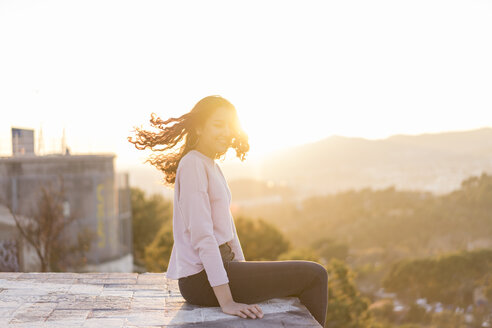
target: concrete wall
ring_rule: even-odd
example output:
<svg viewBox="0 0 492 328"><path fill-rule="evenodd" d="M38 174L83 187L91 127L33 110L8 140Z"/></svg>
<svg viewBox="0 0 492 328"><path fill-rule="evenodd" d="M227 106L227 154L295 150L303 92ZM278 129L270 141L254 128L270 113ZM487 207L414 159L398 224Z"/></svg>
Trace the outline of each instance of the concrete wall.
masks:
<svg viewBox="0 0 492 328"><path fill-rule="evenodd" d="M114 168L114 154L104 154L100 155L72 155L20 156L0 158L0 201L5 199L17 212L32 218L38 210L37 202L40 198L40 187L51 183L55 190L59 190L59 177L63 177L65 190L64 209L66 215L74 215L78 218L70 227L67 232L74 240L81 227L86 227L98 234L91 246L91 250L87 255L89 264L96 265L116 261L130 254L132 250L131 215L131 209L128 190L119 190ZM125 202L124 213L119 212L119 202Z"/></svg>

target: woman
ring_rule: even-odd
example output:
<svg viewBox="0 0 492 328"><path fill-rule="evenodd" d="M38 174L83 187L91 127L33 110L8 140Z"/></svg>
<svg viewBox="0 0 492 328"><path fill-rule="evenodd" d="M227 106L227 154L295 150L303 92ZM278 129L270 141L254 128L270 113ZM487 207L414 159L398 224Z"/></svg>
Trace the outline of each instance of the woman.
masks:
<svg viewBox="0 0 492 328"><path fill-rule="evenodd" d="M238 157L242 160L249 149L248 138L240 126L235 107L227 100L219 96L209 96L200 100L189 113L163 121L151 114L151 124L163 130L157 134L137 128L137 141L128 140L140 149L164 146L160 151L173 148L182 138L187 138L178 153L154 156L147 160L165 173L165 183L174 186L173 232L174 242L166 275L169 279L177 279L182 296L188 303L206 306L220 306L223 312L245 318L263 318L263 313L259 305L254 303L277 297L297 296L320 324L324 326L326 316L328 292L327 285L328 275L326 269L316 262L296 260L286 261L246 261L244 257L230 210L231 194L224 175L215 160L226 153L230 147L234 148ZM162 126L174 121L175 125L164 127Z"/></svg>

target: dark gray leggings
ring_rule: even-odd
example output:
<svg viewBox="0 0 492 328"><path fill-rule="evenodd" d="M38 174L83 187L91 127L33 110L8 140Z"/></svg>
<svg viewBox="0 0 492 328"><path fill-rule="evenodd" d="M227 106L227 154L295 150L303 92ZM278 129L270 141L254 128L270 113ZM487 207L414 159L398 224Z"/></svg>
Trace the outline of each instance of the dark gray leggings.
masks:
<svg viewBox="0 0 492 328"><path fill-rule="evenodd" d="M327 309L328 290L327 286L328 280L328 274L325 268L320 264L312 261L298 260L288 260L286 261L252 261L238 262L234 261L224 262L224 266L228 275L230 288L234 301L247 304L258 303L272 298L294 296L298 297L301 303L305 305L316 320L324 327ZM205 269L196 274L179 279L179 289L184 299L191 304L206 306L220 306L206 274Z"/></svg>

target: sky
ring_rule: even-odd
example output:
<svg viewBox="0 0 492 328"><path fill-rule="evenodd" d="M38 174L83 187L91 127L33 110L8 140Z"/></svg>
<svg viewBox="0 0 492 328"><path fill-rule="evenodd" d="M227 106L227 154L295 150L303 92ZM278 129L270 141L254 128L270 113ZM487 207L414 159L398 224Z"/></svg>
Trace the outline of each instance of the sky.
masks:
<svg viewBox="0 0 492 328"><path fill-rule="evenodd" d="M35 129L36 136L42 127L44 153L59 151L64 128L67 143L72 153L116 153L117 166L140 165L151 152L138 150L127 140L135 126L152 129L149 122L152 111L163 119L180 116L190 111L196 102L207 95L221 95L233 103L250 141L249 158L256 159L269 152L326 138L334 135L380 139L396 134L418 134L492 127L492 2L487 0L337 1L154 1L90 0L78 1L0 0L0 156L11 155L11 127ZM227 159L240 163L232 151Z"/></svg>

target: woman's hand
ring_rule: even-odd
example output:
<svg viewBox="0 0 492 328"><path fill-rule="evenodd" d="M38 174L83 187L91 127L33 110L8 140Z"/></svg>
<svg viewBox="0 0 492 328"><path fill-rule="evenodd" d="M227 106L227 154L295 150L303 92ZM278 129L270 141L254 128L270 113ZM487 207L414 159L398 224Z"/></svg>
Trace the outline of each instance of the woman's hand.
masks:
<svg viewBox="0 0 492 328"><path fill-rule="evenodd" d="M243 318L247 318L248 316L254 319L258 317L261 318L263 317L263 313L260 307L256 304L249 304L239 303L232 301L221 307L223 312L227 314L235 315L239 316Z"/></svg>

